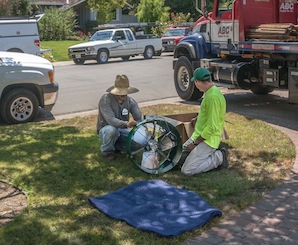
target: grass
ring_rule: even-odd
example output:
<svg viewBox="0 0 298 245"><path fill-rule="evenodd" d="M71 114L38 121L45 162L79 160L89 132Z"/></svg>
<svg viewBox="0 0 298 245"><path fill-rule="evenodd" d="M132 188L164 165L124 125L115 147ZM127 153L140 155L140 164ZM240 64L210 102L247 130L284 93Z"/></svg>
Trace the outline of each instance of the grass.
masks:
<svg viewBox="0 0 298 245"><path fill-rule="evenodd" d="M70 60L68 57L68 47L70 47L70 46L84 42L88 41L86 40L63 40L61 41L42 41L41 44L41 48L44 49L51 49L52 51L51 56L52 54L52 57L48 57L51 55L48 53L47 53L43 56L46 58L50 60L51 61L66 61Z"/></svg>
<svg viewBox="0 0 298 245"><path fill-rule="evenodd" d="M0 229L0 244L40 244L108 244L132 245L137 244L180 244L193 237L198 235L223 220L226 216L235 214L259 200L268 192L280 184L290 173L295 155L295 149L289 138L276 129L260 121L231 113L227 113L225 126L230 138L223 142L229 149L229 157L230 167L226 170L216 170L190 177L183 176L178 169L174 169L160 176L147 174L134 165L126 157L118 158L112 162L107 161L100 155L98 138L95 132L96 119L95 115L74 118L57 121L49 121L9 126L1 126L1 132L0 145L1 149L0 162L0 178L22 188L29 198L29 205L15 220ZM112 219L93 208L88 203L87 198L102 195L116 190L136 181L152 179L161 179L177 187L184 187L197 193L211 205L223 211L224 216L213 220L201 228L186 232L175 238L164 238L155 234L138 230L128 225L124 222ZM198 111L198 107L189 105L166 105L142 107L143 114L156 114L160 115L185 113Z"/></svg>

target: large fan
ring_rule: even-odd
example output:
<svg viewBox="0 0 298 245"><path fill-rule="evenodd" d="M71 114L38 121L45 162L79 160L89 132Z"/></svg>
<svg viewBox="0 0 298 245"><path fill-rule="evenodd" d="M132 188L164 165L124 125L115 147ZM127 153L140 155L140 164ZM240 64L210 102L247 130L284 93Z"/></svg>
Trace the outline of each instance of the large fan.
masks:
<svg viewBox="0 0 298 245"><path fill-rule="evenodd" d="M176 128L163 117L160 117L153 115L149 116L132 129L129 135L126 149L130 159L141 169L146 172L152 174L158 174L166 172L173 168L178 162L181 156L182 148L182 142L181 137Z"/></svg>

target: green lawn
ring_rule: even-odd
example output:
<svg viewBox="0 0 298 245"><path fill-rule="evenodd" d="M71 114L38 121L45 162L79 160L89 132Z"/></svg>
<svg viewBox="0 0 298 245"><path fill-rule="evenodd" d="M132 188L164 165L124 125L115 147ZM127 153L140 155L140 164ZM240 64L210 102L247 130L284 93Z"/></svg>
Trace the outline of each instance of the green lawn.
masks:
<svg viewBox="0 0 298 245"><path fill-rule="evenodd" d="M80 43L85 42L88 40L72 41L68 40L64 40L62 41L42 41L41 44L41 48L44 49L51 49L52 51L52 60L49 58L49 54L45 54L45 58L47 58L51 61L65 61L71 60L68 57L68 47Z"/></svg>
<svg viewBox="0 0 298 245"><path fill-rule="evenodd" d="M144 245L161 244L170 245L181 244L187 240L199 235L206 230L222 221L226 216L235 214L256 202L271 190L280 184L290 173L295 158L295 149L290 139L278 130L260 121L231 113L227 113L225 127L230 138L222 143L229 148L229 156L230 168L223 170L216 170L190 177L183 176L177 167L162 175L151 175L142 171L124 156L118 158L114 161L107 161L100 153L100 144L95 132L96 122L96 115L80 117L55 121L47 121L0 127L0 178L21 188L27 194L29 205L15 220L0 228L0 244L11 245L46 245L50 244L61 245L69 244L88 245L98 244L111 245ZM210 204L223 212L223 217L214 219L205 226L182 234L174 238L165 238L149 232L145 232L134 228L122 221L112 219L90 206L87 198L103 195L114 191L136 181L159 179L178 187L184 187L198 194ZM144 114L153 114L164 115L194 112L198 112L198 106L184 105L166 105L141 108Z"/></svg>

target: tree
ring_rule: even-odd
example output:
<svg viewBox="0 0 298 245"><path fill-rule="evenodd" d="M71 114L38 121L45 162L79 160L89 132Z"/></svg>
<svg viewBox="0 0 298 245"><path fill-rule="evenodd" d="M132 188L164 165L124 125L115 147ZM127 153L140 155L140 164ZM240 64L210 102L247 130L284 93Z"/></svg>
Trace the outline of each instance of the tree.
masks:
<svg viewBox="0 0 298 245"><path fill-rule="evenodd" d="M50 8L45 11L45 15L44 16L38 23L40 32L40 36L41 40L64 40L66 39L73 34L73 31L76 24L76 16L73 10L72 9L62 12L61 10L54 8Z"/></svg>
<svg viewBox="0 0 298 245"><path fill-rule="evenodd" d="M137 8L137 13L136 13L139 22L153 22L158 23L157 27L150 28L152 29L146 28L146 32L150 33L151 32L157 36L161 36L161 26L165 24L169 19L169 12L170 8L165 6L164 5L164 0L141 0Z"/></svg>
<svg viewBox="0 0 298 245"><path fill-rule="evenodd" d="M134 15L137 13L137 9L138 5L140 2L140 0L130 0L125 2L128 3L132 8L129 9L129 14Z"/></svg>
<svg viewBox="0 0 298 245"><path fill-rule="evenodd" d="M8 0L3 0L1 1L0 2L0 16L8 16L10 11L10 1Z"/></svg>
<svg viewBox="0 0 298 245"><path fill-rule="evenodd" d="M31 13L31 4L29 0L15 0L11 1L11 13L9 13L13 16L23 16L30 15Z"/></svg>
<svg viewBox="0 0 298 245"><path fill-rule="evenodd" d="M188 14L188 13L193 17L198 16L198 14L195 8L195 0L182 0L184 1L178 0L165 0L165 5L170 7L171 9L170 11L173 13L181 13Z"/></svg>
<svg viewBox="0 0 298 245"><path fill-rule="evenodd" d="M170 8L165 6L164 4L165 0L141 0L137 8L137 12L136 14L140 22L166 22L169 18L169 12Z"/></svg>
<svg viewBox="0 0 298 245"><path fill-rule="evenodd" d="M191 15L189 16L195 20L196 20L201 16L197 11L195 7L196 7L196 1L194 0L182 0L184 1L178 0L165 0L165 5L170 7L171 9L171 13L183 13L186 15ZM210 11L212 10L213 5L213 1L207 1L207 10ZM199 5L201 1L198 1ZM201 8L200 4L198 7Z"/></svg>
<svg viewBox="0 0 298 245"><path fill-rule="evenodd" d="M27 16L32 14L32 7L36 5L29 0L0 0L0 16Z"/></svg>
<svg viewBox="0 0 298 245"><path fill-rule="evenodd" d="M124 0L88 0L88 4L89 6L93 11L97 11L98 15L98 19L97 21L101 24L107 23L108 22L114 18L115 18L116 9L124 6L126 1Z"/></svg>
<svg viewBox="0 0 298 245"><path fill-rule="evenodd" d="M152 28L152 33L156 35L157 36L162 36L165 32L169 26L176 26L180 24L184 24L188 22L193 22L193 20L190 16L190 14L178 13L173 13L173 11L170 15L170 20L167 21L167 22Z"/></svg>

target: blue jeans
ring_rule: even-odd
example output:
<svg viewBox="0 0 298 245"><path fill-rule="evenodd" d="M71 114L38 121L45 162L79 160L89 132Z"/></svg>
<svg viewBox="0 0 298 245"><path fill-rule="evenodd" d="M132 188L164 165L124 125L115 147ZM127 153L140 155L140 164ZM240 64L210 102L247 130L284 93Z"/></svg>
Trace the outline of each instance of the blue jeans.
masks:
<svg viewBox="0 0 298 245"><path fill-rule="evenodd" d="M113 126L109 125L107 125L100 129L99 134L99 140L100 138L102 144L101 147L101 154L106 155L114 153L116 150L121 152L125 152L126 150L126 143L128 138L129 132L130 134L131 129L125 128L117 128ZM132 142L132 148L139 148L145 145L145 142L143 134L141 140L142 141L135 143L137 142Z"/></svg>

